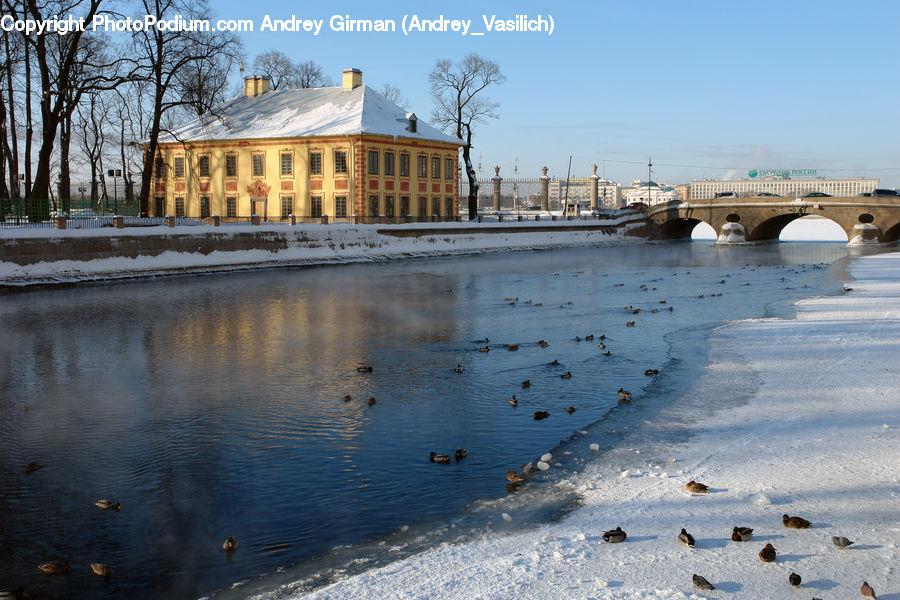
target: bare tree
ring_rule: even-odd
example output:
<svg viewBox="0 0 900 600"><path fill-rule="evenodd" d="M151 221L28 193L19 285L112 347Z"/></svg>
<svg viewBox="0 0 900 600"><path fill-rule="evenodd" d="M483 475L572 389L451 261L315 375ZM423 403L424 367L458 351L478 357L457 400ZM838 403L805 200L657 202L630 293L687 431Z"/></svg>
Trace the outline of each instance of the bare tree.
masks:
<svg viewBox="0 0 900 600"><path fill-rule="evenodd" d="M201 117L213 111L215 107L224 103L229 74L238 58L233 49L229 52L224 52L216 54L202 61L193 61L183 67L177 75L178 83L177 87L180 89L185 106L194 117Z"/></svg>
<svg viewBox="0 0 900 600"><path fill-rule="evenodd" d="M21 37L34 53L40 79L41 143L33 186L28 192L30 198L45 199L50 197L51 160L61 122L72 114L84 93L89 90L111 89L129 77L122 75L121 66L131 61L126 56L100 64L94 62L98 57L86 50L85 41L90 38L89 32L75 29L64 36L26 35L21 31ZM31 19L42 21L59 14L65 14L82 17L89 23L98 12L102 0L50 0L40 3L33 0L3 0L4 11L18 19ZM33 205L38 219L46 218L46 206Z"/></svg>
<svg viewBox="0 0 900 600"><path fill-rule="evenodd" d="M7 127L6 123L7 119L6 103L0 93L0 202L5 202L10 196L9 188L7 187L6 174L7 160L11 166L13 164L12 153L9 146ZM5 209L0 206L0 218L5 214Z"/></svg>
<svg viewBox="0 0 900 600"><path fill-rule="evenodd" d="M296 64L297 77L295 87L302 88L306 88L319 87L331 85L331 78L324 74L322 67L312 60Z"/></svg>
<svg viewBox="0 0 900 600"><path fill-rule="evenodd" d="M148 215L150 186L159 137L163 129L164 118L171 117L170 113L193 106L199 101L208 97L195 77L181 78L182 71L189 68L197 78L207 73L200 68L192 69L194 65L215 59L224 54L236 60L240 55L241 45L233 34L220 32L162 31L157 28L149 28L136 35L134 51L145 64L143 76L147 84L142 88L147 94L149 123L146 127L147 148L144 154L141 183L140 208L141 215ZM141 0L141 10L161 21L179 14L186 18L209 18L210 10L205 0ZM194 90L189 92L184 88L186 83ZM204 105L202 112L207 112L210 105Z"/></svg>
<svg viewBox="0 0 900 600"><path fill-rule="evenodd" d="M34 128L34 124L32 102L32 71L30 53L30 44L23 44L24 48L24 63L26 128L24 150L24 167L25 173L23 194L29 196L33 181L32 172L32 152Z"/></svg>
<svg viewBox="0 0 900 600"><path fill-rule="evenodd" d="M289 56L277 50L269 50L257 56L253 64L254 73L269 79L271 90L276 90L285 87L293 87L297 74L296 66Z"/></svg>
<svg viewBox="0 0 900 600"><path fill-rule="evenodd" d="M123 138L129 140L122 149L123 159L123 171L127 181L133 184L132 173L137 173L139 177L142 172L144 161L144 154L138 140L145 140L149 138L149 127L152 121L148 114L148 103L141 101L149 96L145 91L148 86L146 81L136 80L117 90L118 94L115 103L117 117L120 122Z"/></svg>
<svg viewBox="0 0 900 600"><path fill-rule="evenodd" d="M482 122L487 118L497 118L499 105L478 94L493 84L502 84L506 77L500 72L499 65L476 54L469 54L455 64L449 59L439 60L429 76L432 97L435 103L432 114L434 122L446 131L452 132L463 141L463 155L469 186L468 209L470 221L477 218L477 201L478 187L475 170L470 157L472 146L472 123Z"/></svg>
<svg viewBox="0 0 900 600"><path fill-rule="evenodd" d="M380 92L383 96L391 102L404 109L409 110L409 101L404 97L399 89L389 83L385 83Z"/></svg>
<svg viewBox="0 0 900 600"><path fill-rule="evenodd" d="M4 52L0 59L1 89L5 84L7 96L0 96L0 130L0 146L0 158L0 171L3 175L0 179L2 183L0 198L7 198L13 195L18 196L19 185L18 178L18 163L19 159L16 111L16 99L14 79L16 72L16 64L22 60L24 45L18 37L7 34L4 38ZM6 186L6 164L9 169L9 187ZM7 114L9 124L7 125Z"/></svg>
<svg viewBox="0 0 900 600"><path fill-rule="evenodd" d="M100 93L89 93L77 109L76 136L87 159L91 174L91 188L90 192L92 204L96 203L99 199L97 183L102 172L102 159L104 148L104 138L101 121L108 110L105 100Z"/></svg>
<svg viewBox="0 0 900 600"><path fill-rule="evenodd" d="M253 64L254 73L269 79L271 90L290 88L304 88L319 87L332 84L330 78L325 75L321 66L311 60L304 62L294 63L288 55L277 50L269 50L256 57Z"/></svg>
<svg viewBox="0 0 900 600"><path fill-rule="evenodd" d="M85 84L98 76L97 69L107 68L111 62L107 38L98 36L85 36L77 49L76 59L73 63L70 76L71 84L60 93L66 104L60 116L59 127L59 141L58 148L60 161L59 170L59 198L62 210L69 210L68 202L71 197L71 163L70 152L73 135L73 116L80 103L78 96L97 94L102 90L111 89L116 86L96 86ZM64 47L59 36L53 36L49 43L54 56L62 56Z"/></svg>

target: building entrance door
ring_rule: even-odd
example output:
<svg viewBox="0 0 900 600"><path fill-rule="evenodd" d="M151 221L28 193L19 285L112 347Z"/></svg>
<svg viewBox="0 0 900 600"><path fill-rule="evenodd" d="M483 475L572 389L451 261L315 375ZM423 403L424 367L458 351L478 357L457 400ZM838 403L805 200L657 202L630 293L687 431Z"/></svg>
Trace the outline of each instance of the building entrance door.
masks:
<svg viewBox="0 0 900 600"><path fill-rule="evenodd" d="M251 198L251 215L260 215L264 220L267 216L267 198Z"/></svg>

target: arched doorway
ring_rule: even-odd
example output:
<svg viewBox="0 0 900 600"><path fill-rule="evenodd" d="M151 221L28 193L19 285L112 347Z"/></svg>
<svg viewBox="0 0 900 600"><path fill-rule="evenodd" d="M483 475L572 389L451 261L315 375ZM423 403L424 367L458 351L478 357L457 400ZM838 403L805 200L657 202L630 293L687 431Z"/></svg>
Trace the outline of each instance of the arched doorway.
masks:
<svg viewBox="0 0 900 600"><path fill-rule="evenodd" d="M247 186L247 192L250 198L250 203L251 215L260 215L264 220L267 216L267 196L270 190L270 186L265 183L261 180L257 179Z"/></svg>

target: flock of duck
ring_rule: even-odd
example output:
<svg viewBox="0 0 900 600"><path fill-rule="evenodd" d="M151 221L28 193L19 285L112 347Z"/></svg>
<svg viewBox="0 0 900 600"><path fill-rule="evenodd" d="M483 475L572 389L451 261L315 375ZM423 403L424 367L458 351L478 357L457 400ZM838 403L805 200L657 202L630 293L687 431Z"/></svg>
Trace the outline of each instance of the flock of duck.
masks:
<svg viewBox="0 0 900 600"><path fill-rule="evenodd" d="M522 473L512 469L507 470L506 477L509 482L510 492L536 469L532 463L520 465ZM605 334L597 335L590 333L583 336L577 334L573 340L577 342L597 340L599 349L607 351L602 355L610 357L611 351L607 350ZM451 455L431 451L429 457L430 462L438 464L451 464ZM485 353L491 352L490 339L486 337L475 341L478 345L478 352ZM619 387L618 394L618 403L627 403L631 401L632 393ZM551 414L546 410L535 410L532 418L538 421L548 418ZM501 346L511 353L520 350L520 343L506 343ZM502 300L513 306L519 303L519 297L507 297ZM457 461L468 453L467 449L457 450L453 458ZM642 309L625 305L624 310L632 314L639 314ZM373 369L368 365L359 365L357 371L363 373L371 373ZM518 407L519 401L514 393L508 400L509 406ZM654 376L659 374L659 369L649 368L644 371L645 376ZM561 379L570 379L574 377L570 369L559 375ZM529 389L532 385L531 379L521 381L521 389ZM546 348L551 345L543 338L536 342L540 348ZM539 468L549 468L549 458L538 462ZM453 370L458 373L462 373L466 370L460 363ZM569 406L564 410L571 415L576 411L575 406ZM548 364L553 367L562 365L557 358ZM534 303L529 299L523 303L542 307L540 302ZM634 327L636 322L628 321L626 327ZM660 312L657 307L648 311L654 313ZM666 305L668 300L660 300L659 304ZM667 310L673 313L674 307L668 306ZM349 402L352 396L347 395L344 399ZM647 285L642 285L642 289L648 290ZM371 398L370 405L374 404L374 398ZM572 305L571 300L567 305ZM564 304L559 308L565 308Z"/></svg>
<svg viewBox="0 0 900 600"><path fill-rule="evenodd" d="M71 567L69 562L65 560L59 561L52 561L44 563L38 565L38 569L43 573L50 575L69 575L71 572ZM111 577L112 571L111 567L107 564L103 563L89 563L90 567L91 573L107 580ZM122 506L119 502L115 502L105 499L95 501L94 506L105 511L112 511L117 512L122 510ZM0 591L0 598L8 597L11 598L25 598L23 588L19 588L16 590L6 590ZM37 469L33 466L37 463L30 463L26 468L26 473L30 473ZM42 468L38 464L36 468Z"/></svg>
<svg viewBox="0 0 900 600"><path fill-rule="evenodd" d="M510 483L509 488L514 488L525 481L536 470L532 463L521 465L523 473L512 469L507 470L506 477ZM784 514L782 518L783 526L790 529L807 529L811 527L811 522L801 517ZM612 544L625 542L628 534L620 527L602 532L602 538L604 542ZM754 529L744 526L734 526L730 537L733 542L747 542L752 540ZM768 563L776 561L777 551L771 543L767 543L758 553L760 561ZM678 543L687 548L695 548L696 544L695 538L683 527L676 537ZM692 574L692 583L695 588L703 590L714 590L715 586L700 574ZM709 489L707 485L691 480L684 485L691 494L707 494ZM837 549L844 549L855 543L846 537L834 536L831 541ZM430 461L441 464L450 464L452 458L448 455L431 452ZM875 592L867 582L863 581L860 592L863 597L876 600ZM802 576L792 571L788 577L788 583L793 588L799 588L802 583ZM630 402L632 394L621 387L618 391L619 403ZM538 470L547 469L552 456L548 453L544 455L538 463ZM478 352L490 352L489 338L476 342L483 345L478 348ZM541 420L549 416L549 411L539 410L534 413L534 420ZM595 340L593 333L583 336L575 336L575 342ZM516 351L520 348L518 343L504 345L508 351ZM648 376L655 376L660 372L656 369L648 368L644 373ZM605 335L599 335L599 347L606 350ZM626 305L625 310L638 315L641 309ZM518 406L518 399L513 394L508 402L513 407ZM531 380L524 380L520 385L525 390L531 386ZM537 342L542 349L548 347L549 343L542 339ZM518 298L504 298L509 304L514 305L518 302ZM560 375L564 380L572 377L571 370ZM467 454L467 450L458 450L455 457L457 461L461 458L460 453ZM625 327L635 327L635 321L627 321ZM552 360L550 366L560 366L559 360ZM570 415L576 409L571 406L566 409ZM458 364L455 371L463 372L464 368ZM667 310L671 312L675 309L668 305ZM654 308L650 312L656 313L660 309ZM667 300L662 300L659 304L666 304ZM606 356L612 354L607 350ZM718 293L711 296L722 296ZM822 600L815 597L811 600ZM592 450L597 446L592 444Z"/></svg>
<svg viewBox="0 0 900 600"><path fill-rule="evenodd" d="M801 517L785 514L781 517L783 526L790 529L807 529L811 527L811 522ZM731 540L735 542L746 542L752 540L754 529L743 526L735 526L732 531ZM627 539L627 533L620 527L603 532L602 538L605 543L621 543ZM767 563L776 562L777 552L771 543L767 543L758 553L759 559ZM679 544L688 548L694 548L696 544L695 539L686 529L682 528L676 539ZM693 587L704 590L712 590L717 589L706 578L695 573L692 577ZM685 484L685 488L692 494L708 493L709 489L707 485L691 480ZM844 549L855 543L844 536L832 536L832 543L839 549ZM860 589L862 597L876 600L874 589L864 580ZM788 578L789 585L795 588L800 588L802 581L801 575L791 571ZM811 600L822 600L815 597Z"/></svg>
<svg viewBox="0 0 900 600"><path fill-rule="evenodd" d="M507 488L515 488L536 470L548 470L552 455L548 453L542 456L536 467L531 463L521 465L522 473L511 469L507 470L506 477L510 484ZM37 566L41 572L51 575L67 575L72 572L68 560L45 562ZM452 460L459 461L468 455L468 448L459 448L452 455L430 451L430 463L449 465ZM608 543L620 543L626 540L628 534L619 527L603 532L602 540ZM753 528L735 526L730 539L736 542L745 542L752 539ZM788 528L801 529L810 528L810 522L802 518L783 515L783 525ZM109 565L102 563L90 563L91 573L107 580L111 577L112 571ZM94 503L97 508L117 512L122 510L122 504L105 499L101 499ZM689 548L695 548L695 539L683 527L677 538L679 543ZM764 562L773 562L776 558L776 549L767 543L758 556ZM229 558L238 549L238 541L232 536L228 536L222 546ZM702 576L693 573L692 579L694 586L700 589L713 590L714 586ZM686 489L692 493L708 493L708 486L691 480L686 485ZM15 590L0 590L0 598L25 598L22 587ZM844 537L832 537L835 547L844 548L854 543ZM876 598L871 586L863 582L860 593L866 598ZM620 404L630 402L632 394L620 387L618 394ZM489 339L478 340L478 351L484 353L490 352ZM40 464L31 461L25 468L26 475L43 468ZM788 582L795 587L801 586L801 576L791 572ZM355 367L358 373L372 373L375 369L370 365L365 364ZM541 420L550 416L547 410L539 410L534 413L534 420ZM595 340L594 333L573 338L577 342ZM598 335L599 349L606 350L606 335ZM519 343L509 343L504 346L510 352L519 350ZM630 305L623 308L636 316L642 310ZM648 376L655 376L660 372L656 369L648 368L643 373ZM519 297L503 299L510 305L518 305ZM508 402L513 407L519 406L516 396L512 395ZM546 349L550 344L541 338L536 345ZM569 379L573 376L571 370L559 375L563 379ZM524 390L531 386L531 380L525 380L520 384ZM375 397L368 397L367 404L371 407L377 403ZM523 303L540 307L543 303L528 300ZM460 374L466 370L458 363L454 370ZM641 283L641 291L657 290ZM635 327L635 321L626 321L626 327ZM345 402L351 402L352 396L348 394L343 397ZM566 410L570 415L575 411L575 407L569 406ZM552 360L550 366L560 366L559 360ZM666 306L665 311L674 312L673 306ZM648 312L657 313L661 308L652 308ZM659 300L659 305L667 305L667 300ZM612 353L608 350L603 355L609 357ZM591 450L597 449L597 445L592 443ZM621 287L625 284L616 283L614 287ZM709 296L722 296L719 292Z"/></svg>

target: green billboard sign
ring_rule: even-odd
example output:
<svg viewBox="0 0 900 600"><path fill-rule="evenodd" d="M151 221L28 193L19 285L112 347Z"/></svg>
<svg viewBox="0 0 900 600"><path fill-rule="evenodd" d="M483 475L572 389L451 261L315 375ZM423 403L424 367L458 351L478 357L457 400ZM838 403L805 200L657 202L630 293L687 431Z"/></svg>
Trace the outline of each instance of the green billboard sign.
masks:
<svg viewBox="0 0 900 600"><path fill-rule="evenodd" d="M804 177L817 176L817 169L792 169L788 170L774 169L752 169L748 171L748 176L751 178L775 178L788 179L793 176Z"/></svg>

